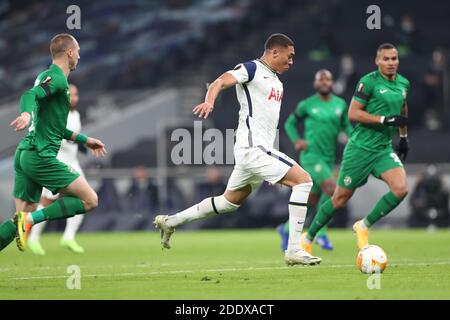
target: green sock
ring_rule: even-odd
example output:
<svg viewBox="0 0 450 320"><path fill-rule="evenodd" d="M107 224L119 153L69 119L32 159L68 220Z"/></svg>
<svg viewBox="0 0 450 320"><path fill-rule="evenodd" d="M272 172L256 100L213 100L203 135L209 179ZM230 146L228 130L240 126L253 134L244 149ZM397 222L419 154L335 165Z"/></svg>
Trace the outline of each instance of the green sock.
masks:
<svg viewBox="0 0 450 320"><path fill-rule="evenodd" d="M324 193L322 193L318 204L318 208L320 208L325 202L331 198L328 194ZM327 233L328 227L329 226L325 225L317 232L316 236L327 236Z"/></svg>
<svg viewBox="0 0 450 320"><path fill-rule="evenodd" d="M16 226L13 221L9 220L7 220L0 225L0 251L2 250L12 242L16 236L17 230Z"/></svg>
<svg viewBox="0 0 450 320"><path fill-rule="evenodd" d="M364 224L368 227L370 227L376 222L389 213L400 204L403 199L397 197L390 191L383 196L377 203L373 210L368 214L364 220Z"/></svg>
<svg viewBox="0 0 450 320"><path fill-rule="evenodd" d="M289 234L289 221L287 221L286 223L285 221L284 228L284 232L288 234Z"/></svg>
<svg viewBox="0 0 450 320"><path fill-rule="evenodd" d="M32 217L34 224L39 223L45 220L49 220L64 219L71 217L77 214L86 213L83 202L79 198L71 196L65 196L44 209L39 210L32 213Z"/></svg>
<svg viewBox="0 0 450 320"><path fill-rule="evenodd" d="M334 215L335 209L333 206L331 199L330 199L324 203L319 209L319 210L313 220L307 234L306 238L312 241L320 229L328 223Z"/></svg>

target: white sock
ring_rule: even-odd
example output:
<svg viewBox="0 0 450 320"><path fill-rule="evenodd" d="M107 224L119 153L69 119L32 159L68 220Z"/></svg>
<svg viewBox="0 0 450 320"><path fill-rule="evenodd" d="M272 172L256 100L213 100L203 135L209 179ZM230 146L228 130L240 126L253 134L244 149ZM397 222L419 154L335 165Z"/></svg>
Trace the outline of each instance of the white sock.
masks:
<svg viewBox="0 0 450 320"><path fill-rule="evenodd" d="M176 227L183 224L188 222L206 218L217 214L235 211L239 208L239 205L234 204L225 199L223 195L220 196L207 198L203 200L199 203L185 210L174 215L169 216L167 222L167 226L172 227Z"/></svg>
<svg viewBox="0 0 450 320"><path fill-rule="evenodd" d="M47 221L44 221L40 223L32 226L28 239L28 241L33 242L39 241L40 240L40 236L42 233L46 225ZM44 208L40 203L37 208L37 210L40 210ZM30 213L27 217L31 218L31 214ZM30 224L30 221L26 221L29 222Z"/></svg>
<svg viewBox="0 0 450 320"><path fill-rule="evenodd" d="M74 240L76 234L83 220L84 216L83 214L78 214L66 220L66 225L63 237L64 240Z"/></svg>
<svg viewBox="0 0 450 320"><path fill-rule="evenodd" d="M307 203L310 191L314 183L310 182L297 185L292 188L292 192L289 203L289 233L288 246L287 253L294 253L300 249L300 238L303 228L306 216L307 210Z"/></svg>

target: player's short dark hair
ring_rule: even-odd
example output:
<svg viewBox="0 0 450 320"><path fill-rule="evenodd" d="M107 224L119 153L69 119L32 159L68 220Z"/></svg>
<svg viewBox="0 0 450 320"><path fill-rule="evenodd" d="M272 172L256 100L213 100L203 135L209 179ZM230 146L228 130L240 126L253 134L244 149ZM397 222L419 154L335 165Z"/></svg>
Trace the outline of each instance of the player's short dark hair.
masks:
<svg viewBox="0 0 450 320"><path fill-rule="evenodd" d="M54 58L66 51L71 45L73 45L76 40L75 39L72 35L65 33L60 33L62 34L58 34L51 39L50 46L50 50L52 57L53 58Z"/></svg>
<svg viewBox="0 0 450 320"><path fill-rule="evenodd" d="M396 48L393 44L389 43L384 43L380 45L377 49L377 54L379 54L382 50L387 49L396 49Z"/></svg>
<svg viewBox="0 0 450 320"><path fill-rule="evenodd" d="M294 46L294 42L287 36L283 34L279 33L277 33L269 36L264 45L265 50L274 48L275 47L279 46L283 47Z"/></svg>
<svg viewBox="0 0 450 320"><path fill-rule="evenodd" d="M331 72L327 69L322 69L318 70L315 74L314 79L315 79L322 74L328 75L327 76L331 79L333 79L333 76Z"/></svg>

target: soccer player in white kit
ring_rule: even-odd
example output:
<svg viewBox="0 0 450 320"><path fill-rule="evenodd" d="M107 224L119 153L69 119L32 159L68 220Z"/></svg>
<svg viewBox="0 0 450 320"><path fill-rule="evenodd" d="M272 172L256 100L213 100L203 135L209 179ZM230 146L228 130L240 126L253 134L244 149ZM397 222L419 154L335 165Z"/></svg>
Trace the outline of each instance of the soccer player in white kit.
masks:
<svg viewBox="0 0 450 320"><path fill-rule="evenodd" d="M237 98L240 104L239 121L234 148L235 166L225 191L222 195L205 199L199 203L185 210L174 215L159 215L154 218L154 225L161 231L161 243L164 248L170 248L170 239L176 227L188 222L230 212L237 210L244 200L265 180L272 184L279 183L292 188L292 192L289 202L289 225L290 229L288 247L283 258L287 265L314 265L321 262L321 258L313 256L300 248L300 238L306 215L308 197L313 184L310 175L299 166L295 161L279 151L273 148L276 135L283 92L283 86L277 75L286 72L293 63L295 51L293 41L284 34L273 34L266 40L264 54L260 59L239 64L232 70L225 72L209 86L204 102L196 106L193 110L194 114L206 119L213 110L215 101L220 91L224 90L232 86L236 86Z"/></svg>
<svg viewBox="0 0 450 320"><path fill-rule="evenodd" d="M76 215L66 220L66 227L62 238L60 244L75 253L84 253L84 248L79 245L75 240L75 236L83 220L84 215L80 214L81 215ZM78 149L78 145L71 141L63 140L61 143L61 147L57 155L57 159L68 165L81 174L84 175L77 158ZM75 109L79 99L78 90L75 85L69 84L70 104L70 110L67 121L67 128L75 132L81 132L81 124L79 112ZM34 225L30 232L28 240L28 246L33 253L39 255L45 255L45 251L40 243L40 236L47 222L42 222L42 223ZM38 210L48 206L59 198L59 194L52 195L52 192L45 188L44 187L38 209Z"/></svg>

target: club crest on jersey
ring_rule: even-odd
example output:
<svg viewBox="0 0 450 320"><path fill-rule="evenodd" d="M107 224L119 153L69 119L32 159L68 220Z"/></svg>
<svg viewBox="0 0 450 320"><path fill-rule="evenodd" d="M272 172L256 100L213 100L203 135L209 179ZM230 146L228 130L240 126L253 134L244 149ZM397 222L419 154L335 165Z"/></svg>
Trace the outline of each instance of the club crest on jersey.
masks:
<svg viewBox="0 0 450 320"><path fill-rule="evenodd" d="M406 98L406 92L405 88L402 88L402 94L403 98Z"/></svg>
<svg viewBox="0 0 450 320"><path fill-rule="evenodd" d="M282 100L283 96L283 92L277 89L272 88L270 94L268 98L268 100L274 99L275 101L280 102Z"/></svg>
<svg viewBox="0 0 450 320"><path fill-rule="evenodd" d="M352 180L350 176L346 176L344 179L344 184L347 186L351 184Z"/></svg>

